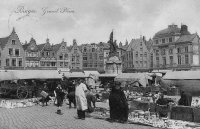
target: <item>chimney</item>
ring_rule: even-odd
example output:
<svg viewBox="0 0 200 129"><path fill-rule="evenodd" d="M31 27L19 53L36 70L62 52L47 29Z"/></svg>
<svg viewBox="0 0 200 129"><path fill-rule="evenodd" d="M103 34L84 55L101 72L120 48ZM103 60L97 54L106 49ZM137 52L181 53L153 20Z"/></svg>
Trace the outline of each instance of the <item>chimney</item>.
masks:
<svg viewBox="0 0 200 129"><path fill-rule="evenodd" d="M185 35L189 34L187 25L181 25L181 32L180 30L181 35Z"/></svg>

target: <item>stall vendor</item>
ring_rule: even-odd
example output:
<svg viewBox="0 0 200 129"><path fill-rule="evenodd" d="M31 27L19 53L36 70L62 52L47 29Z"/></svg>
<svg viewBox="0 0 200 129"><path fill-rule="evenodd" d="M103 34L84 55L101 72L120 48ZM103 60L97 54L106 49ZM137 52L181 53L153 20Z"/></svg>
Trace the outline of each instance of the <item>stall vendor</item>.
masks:
<svg viewBox="0 0 200 129"><path fill-rule="evenodd" d="M159 98L156 102L157 106L156 110L159 114L160 117L167 117L168 109L168 104L169 102L173 102L173 100L171 100L164 98L164 94L162 93L160 93Z"/></svg>
<svg viewBox="0 0 200 129"><path fill-rule="evenodd" d="M192 95L189 93L185 93L183 90L181 93L181 97L178 103L178 105L189 106L191 106L192 100Z"/></svg>

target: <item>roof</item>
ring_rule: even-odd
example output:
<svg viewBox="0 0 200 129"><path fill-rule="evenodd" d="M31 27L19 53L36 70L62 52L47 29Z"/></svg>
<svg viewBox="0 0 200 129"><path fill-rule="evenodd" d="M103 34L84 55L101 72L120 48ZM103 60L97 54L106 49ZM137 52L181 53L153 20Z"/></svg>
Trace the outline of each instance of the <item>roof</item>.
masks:
<svg viewBox="0 0 200 129"><path fill-rule="evenodd" d="M60 44L57 44L53 45L53 51L58 51L61 46L61 42Z"/></svg>
<svg viewBox="0 0 200 129"><path fill-rule="evenodd" d="M140 38L136 39L132 39L127 49L127 51L135 50L134 49L138 46L136 45L140 44L140 42L144 42L143 38Z"/></svg>
<svg viewBox="0 0 200 129"><path fill-rule="evenodd" d="M150 40L146 42L146 46L148 51L150 51L152 48L153 44L153 40L150 39Z"/></svg>
<svg viewBox="0 0 200 129"><path fill-rule="evenodd" d="M0 44L1 48L5 48L3 47L7 44L9 37L9 35L8 37L0 38Z"/></svg>
<svg viewBox="0 0 200 129"><path fill-rule="evenodd" d="M167 36L172 35L179 33L180 33L180 29L181 31L180 27L179 29L177 25L169 25L168 28L158 31L154 36L154 38L166 36L169 35Z"/></svg>
<svg viewBox="0 0 200 129"><path fill-rule="evenodd" d="M24 50L26 50L29 45L29 43L27 43L23 45Z"/></svg>
<svg viewBox="0 0 200 129"><path fill-rule="evenodd" d="M175 42L190 42L198 35L196 34L192 34L188 35L183 35Z"/></svg>
<svg viewBox="0 0 200 129"><path fill-rule="evenodd" d="M173 72L167 72L163 78L163 79L170 80L170 79L173 80L189 80L196 79L200 79L200 71L175 71Z"/></svg>
<svg viewBox="0 0 200 129"><path fill-rule="evenodd" d="M38 46L38 50L40 51L44 48L45 44L44 42L43 44L36 45Z"/></svg>

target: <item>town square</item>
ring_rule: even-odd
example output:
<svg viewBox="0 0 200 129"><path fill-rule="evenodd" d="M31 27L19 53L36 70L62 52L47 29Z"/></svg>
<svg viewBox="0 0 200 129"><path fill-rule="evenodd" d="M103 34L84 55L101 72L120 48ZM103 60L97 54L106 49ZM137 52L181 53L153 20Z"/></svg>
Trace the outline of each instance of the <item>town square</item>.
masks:
<svg viewBox="0 0 200 129"><path fill-rule="evenodd" d="M199 12L200 1L195 0L90 0L80 1L82 0L45 0L41 1L37 0L9 0L11 1L2 0L0 6L0 90L0 129L105 129L157 129L200 129L200 40L199 33L200 31Z"/></svg>

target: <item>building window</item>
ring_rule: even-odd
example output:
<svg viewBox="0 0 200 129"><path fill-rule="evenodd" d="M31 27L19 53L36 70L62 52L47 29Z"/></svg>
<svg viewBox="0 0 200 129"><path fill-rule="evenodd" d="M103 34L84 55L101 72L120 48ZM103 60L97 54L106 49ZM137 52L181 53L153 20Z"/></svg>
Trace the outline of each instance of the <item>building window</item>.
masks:
<svg viewBox="0 0 200 129"><path fill-rule="evenodd" d="M103 56L99 56L99 60L103 60Z"/></svg>
<svg viewBox="0 0 200 129"><path fill-rule="evenodd" d="M189 46L185 47L185 52L188 52L188 47Z"/></svg>
<svg viewBox="0 0 200 129"><path fill-rule="evenodd" d="M85 46L83 51L86 52L87 52L87 50Z"/></svg>
<svg viewBox="0 0 200 129"><path fill-rule="evenodd" d="M13 49L11 48L9 48L9 55L13 55Z"/></svg>
<svg viewBox="0 0 200 129"><path fill-rule="evenodd" d="M60 67L63 67L63 62L60 62Z"/></svg>
<svg viewBox="0 0 200 129"><path fill-rule="evenodd" d="M87 57L83 57L83 60L87 60Z"/></svg>
<svg viewBox="0 0 200 129"><path fill-rule="evenodd" d="M10 64L9 59L6 59L6 66L10 66Z"/></svg>
<svg viewBox="0 0 200 129"><path fill-rule="evenodd" d="M18 63L19 67L22 67L22 59L20 57Z"/></svg>
<svg viewBox="0 0 200 129"><path fill-rule="evenodd" d="M140 51L143 51L143 48L140 48Z"/></svg>
<svg viewBox="0 0 200 129"><path fill-rule="evenodd" d="M19 49L15 49L15 56L19 56Z"/></svg>
<svg viewBox="0 0 200 129"><path fill-rule="evenodd" d="M95 52L95 48L92 48L92 52Z"/></svg>
<svg viewBox="0 0 200 129"><path fill-rule="evenodd" d="M59 57L59 60L63 60L63 56L61 54Z"/></svg>
<svg viewBox="0 0 200 129"><path fill-rule="evenodd" d="M159 54L159 50L156 50L156 56L160 55Z"/></svg>
<svg viewBox="0 0 200 129"><path fill-rule="evenodd" d="M136 57L138 57L138 52L136 52Z"/></svg>
<svg viewBox="0 0 200 129"><path fill-rule="evenodd" d="M177 53L181 53L181 49L179 48L177 48Z"/></svg>
<svg viewBox="0 0 200 129"><path fill-rule="evenodd" d="M140 61L140 66L143 67L143 63L144 62Z"/></svg>
<svg viewBox="0 0 200 129"><path fill-rule="evenodd" d="M166 63L166 57L163 57L163 64L165 67Z"/></svg>
<svg viewBox="0 0 200 129"><path fill-rule="evenodd" d="M169 49L169 54L173 54L173 49Z"/></svg>
<svg viewBox="0 0 200 129"><path fill-rule="evenodd" d="M140 54L140 57L143 57L143 54Z"/></svg>
<svg viewBox="0 0 200 129"><path fill-rule="evenodd" d="M169 42L172 42L172 37L170 37L169 40Z"/></svg>
<svg viewBox="0 0 200 129"><path fill-rule="evenodd" d="M166 53L164 48L162 51L162 55L165 55Z"/></svg>
<svg viewBox="0 0 200 129"><path fill-rule="evenodd" d="M159 41L157 40L155 40L156 44L159 44Z"/></svg>
<svg viewBox="0 0 200 129"><path fill-rule="evenodd" d="M162 39L162 43L165 43L165 39Z"/></svg>
<svg viewBox="0 0 200 129"><path fill-rule="evenodd" d="M189 64L189 60L188 55L185 55L185 64Z"/></svg>
<svg viewBox="0 0 200 129"><path fill-rule="evenodd" d="M144 57L147 57L147 52L145 52L144 55Z"/></svg>
<svg viewBox="0 0 200 129"><path fill-rule="evenodd" d="M142 42L141 41L140 46L142 46Z"/></svg>
<svg viewBox="0 0 200 129"><path fill-rule="evenodd" d="M180 66L181 62L181 57L182 56L178 55L178 63Z"/></svg>
<svg viewBox="0 0 200 129"><path fill-rule="evenodd" d="M12 59L12 66L16 66L16 59Z"/></svg>
<svg viewBox="0 0 200 129"><path fill-rule="evenodd" d="M156 57L156 64L158 68L159 66L159 57Z"/></svg>
<svg viewBox="0 0 200 129"><path fill-rule="evenodd" d="M68 54L65 54L65 58L67 59L68 58Z"/></svg>
<svg viewBox="0 0 200 129"><path fill-rule="evenodd" d="M49 52L46 52L46 56L49 56Z"/></svg>
<svg viewBox="0 0 200 129"><path fill-rule="evenodd" d="M15 45L15 40L12 40L12 45Z"/></svg>
<svg viewBox="0 0 200 129"><path fill-rule="evenodd" d="M44 57L44 52L42 52L42 57Z"/></svg>
<svg viewBox="0 0 200 129"><path fill-rule="evenodd" d="M170 58L170 65L173 65L173 56L168 57Z"/></svg>

